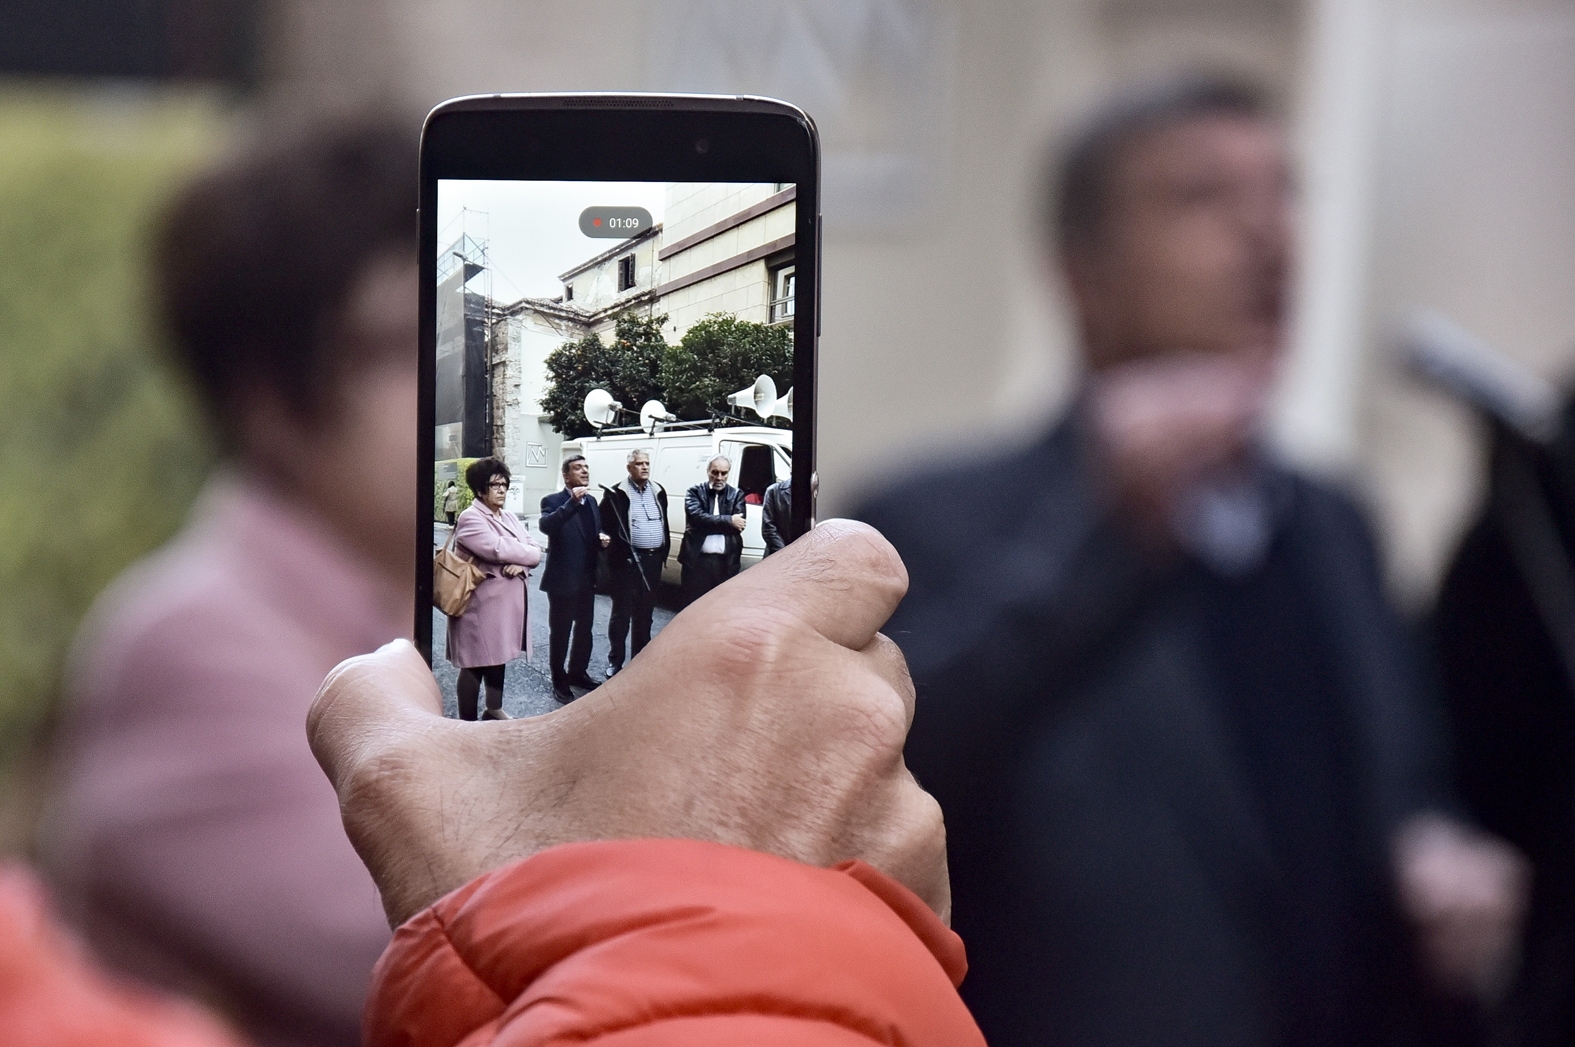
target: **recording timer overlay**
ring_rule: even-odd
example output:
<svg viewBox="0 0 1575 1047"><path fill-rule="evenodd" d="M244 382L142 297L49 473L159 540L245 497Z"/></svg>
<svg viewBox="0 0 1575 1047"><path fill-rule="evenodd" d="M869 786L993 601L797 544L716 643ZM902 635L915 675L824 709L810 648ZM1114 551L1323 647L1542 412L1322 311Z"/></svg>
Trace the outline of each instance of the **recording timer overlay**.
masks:
<svg viewBox="0 0 1575 1047"><path fill-rule="evenodd" d="M582 211L579 220L579 229L585 236L599 238L629 238L648 231L653 226L653 219L649 211L641 207L590 207Z"/></svg>

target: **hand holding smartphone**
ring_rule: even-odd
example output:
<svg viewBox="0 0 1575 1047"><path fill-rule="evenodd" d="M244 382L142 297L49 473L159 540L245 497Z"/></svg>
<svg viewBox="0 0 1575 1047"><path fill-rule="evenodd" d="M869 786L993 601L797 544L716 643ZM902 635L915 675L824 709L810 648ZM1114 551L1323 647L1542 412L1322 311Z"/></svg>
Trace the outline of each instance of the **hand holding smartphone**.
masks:
<svg viewBox="0 0 1575 1047"><path fill-rule="evenodd" d="M433 110L423 131L421 162L421 440L416 639L442 685L449 714L472 720L548 711L579 697L622 669L677 610L806 531L813 514L815 361L818 314L818 141L811 119L785 102L743 97L627 95L496 95L456 99ZM449 613L434 609L434 579Z"/></svg>

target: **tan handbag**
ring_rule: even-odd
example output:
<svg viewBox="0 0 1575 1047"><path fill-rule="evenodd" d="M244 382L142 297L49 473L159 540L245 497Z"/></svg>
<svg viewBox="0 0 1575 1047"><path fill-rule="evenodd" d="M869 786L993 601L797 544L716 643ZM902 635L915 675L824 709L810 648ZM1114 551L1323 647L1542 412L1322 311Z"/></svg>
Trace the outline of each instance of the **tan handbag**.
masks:
<svg viewBox="0 0 1575 1047"><path fill-rule="evenodd" d="M434 556L433 567L433 604L450 617L459 617L465 613L474 591L485 575L472 561L454 548L454 532L452 529L448 541Z"/></svg>

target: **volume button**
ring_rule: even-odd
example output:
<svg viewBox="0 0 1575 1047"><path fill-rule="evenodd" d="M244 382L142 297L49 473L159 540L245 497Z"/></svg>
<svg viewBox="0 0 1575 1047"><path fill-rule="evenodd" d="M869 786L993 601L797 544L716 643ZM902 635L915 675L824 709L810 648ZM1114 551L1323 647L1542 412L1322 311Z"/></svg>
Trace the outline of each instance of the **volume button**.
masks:
<svg viewBox="0 0 1575 1047"><path fill-rule="evenodd" d="M822 309L820 289L823 284L822 276L823 246L823 215L816 214L815 275L816 282L814 303L815 315L815 333L818 339L821 333L821 319Z"/></svg>

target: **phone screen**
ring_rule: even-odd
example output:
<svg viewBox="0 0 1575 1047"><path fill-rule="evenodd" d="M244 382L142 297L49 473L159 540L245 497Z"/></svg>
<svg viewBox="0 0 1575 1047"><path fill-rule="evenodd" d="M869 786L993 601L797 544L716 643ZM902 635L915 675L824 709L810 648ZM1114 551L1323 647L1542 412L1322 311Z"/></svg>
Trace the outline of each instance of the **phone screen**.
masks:
<svg viewBox="0 0 1575 1047"><path fill-rule="evenodd" d="M489 718L549 713L624 670L683 605L772 553L789 531L793 445L794 325L798 310L795 258L796 188L793 183L565 181L438 179L434 412L432 664L450 716Z"/></svg>

